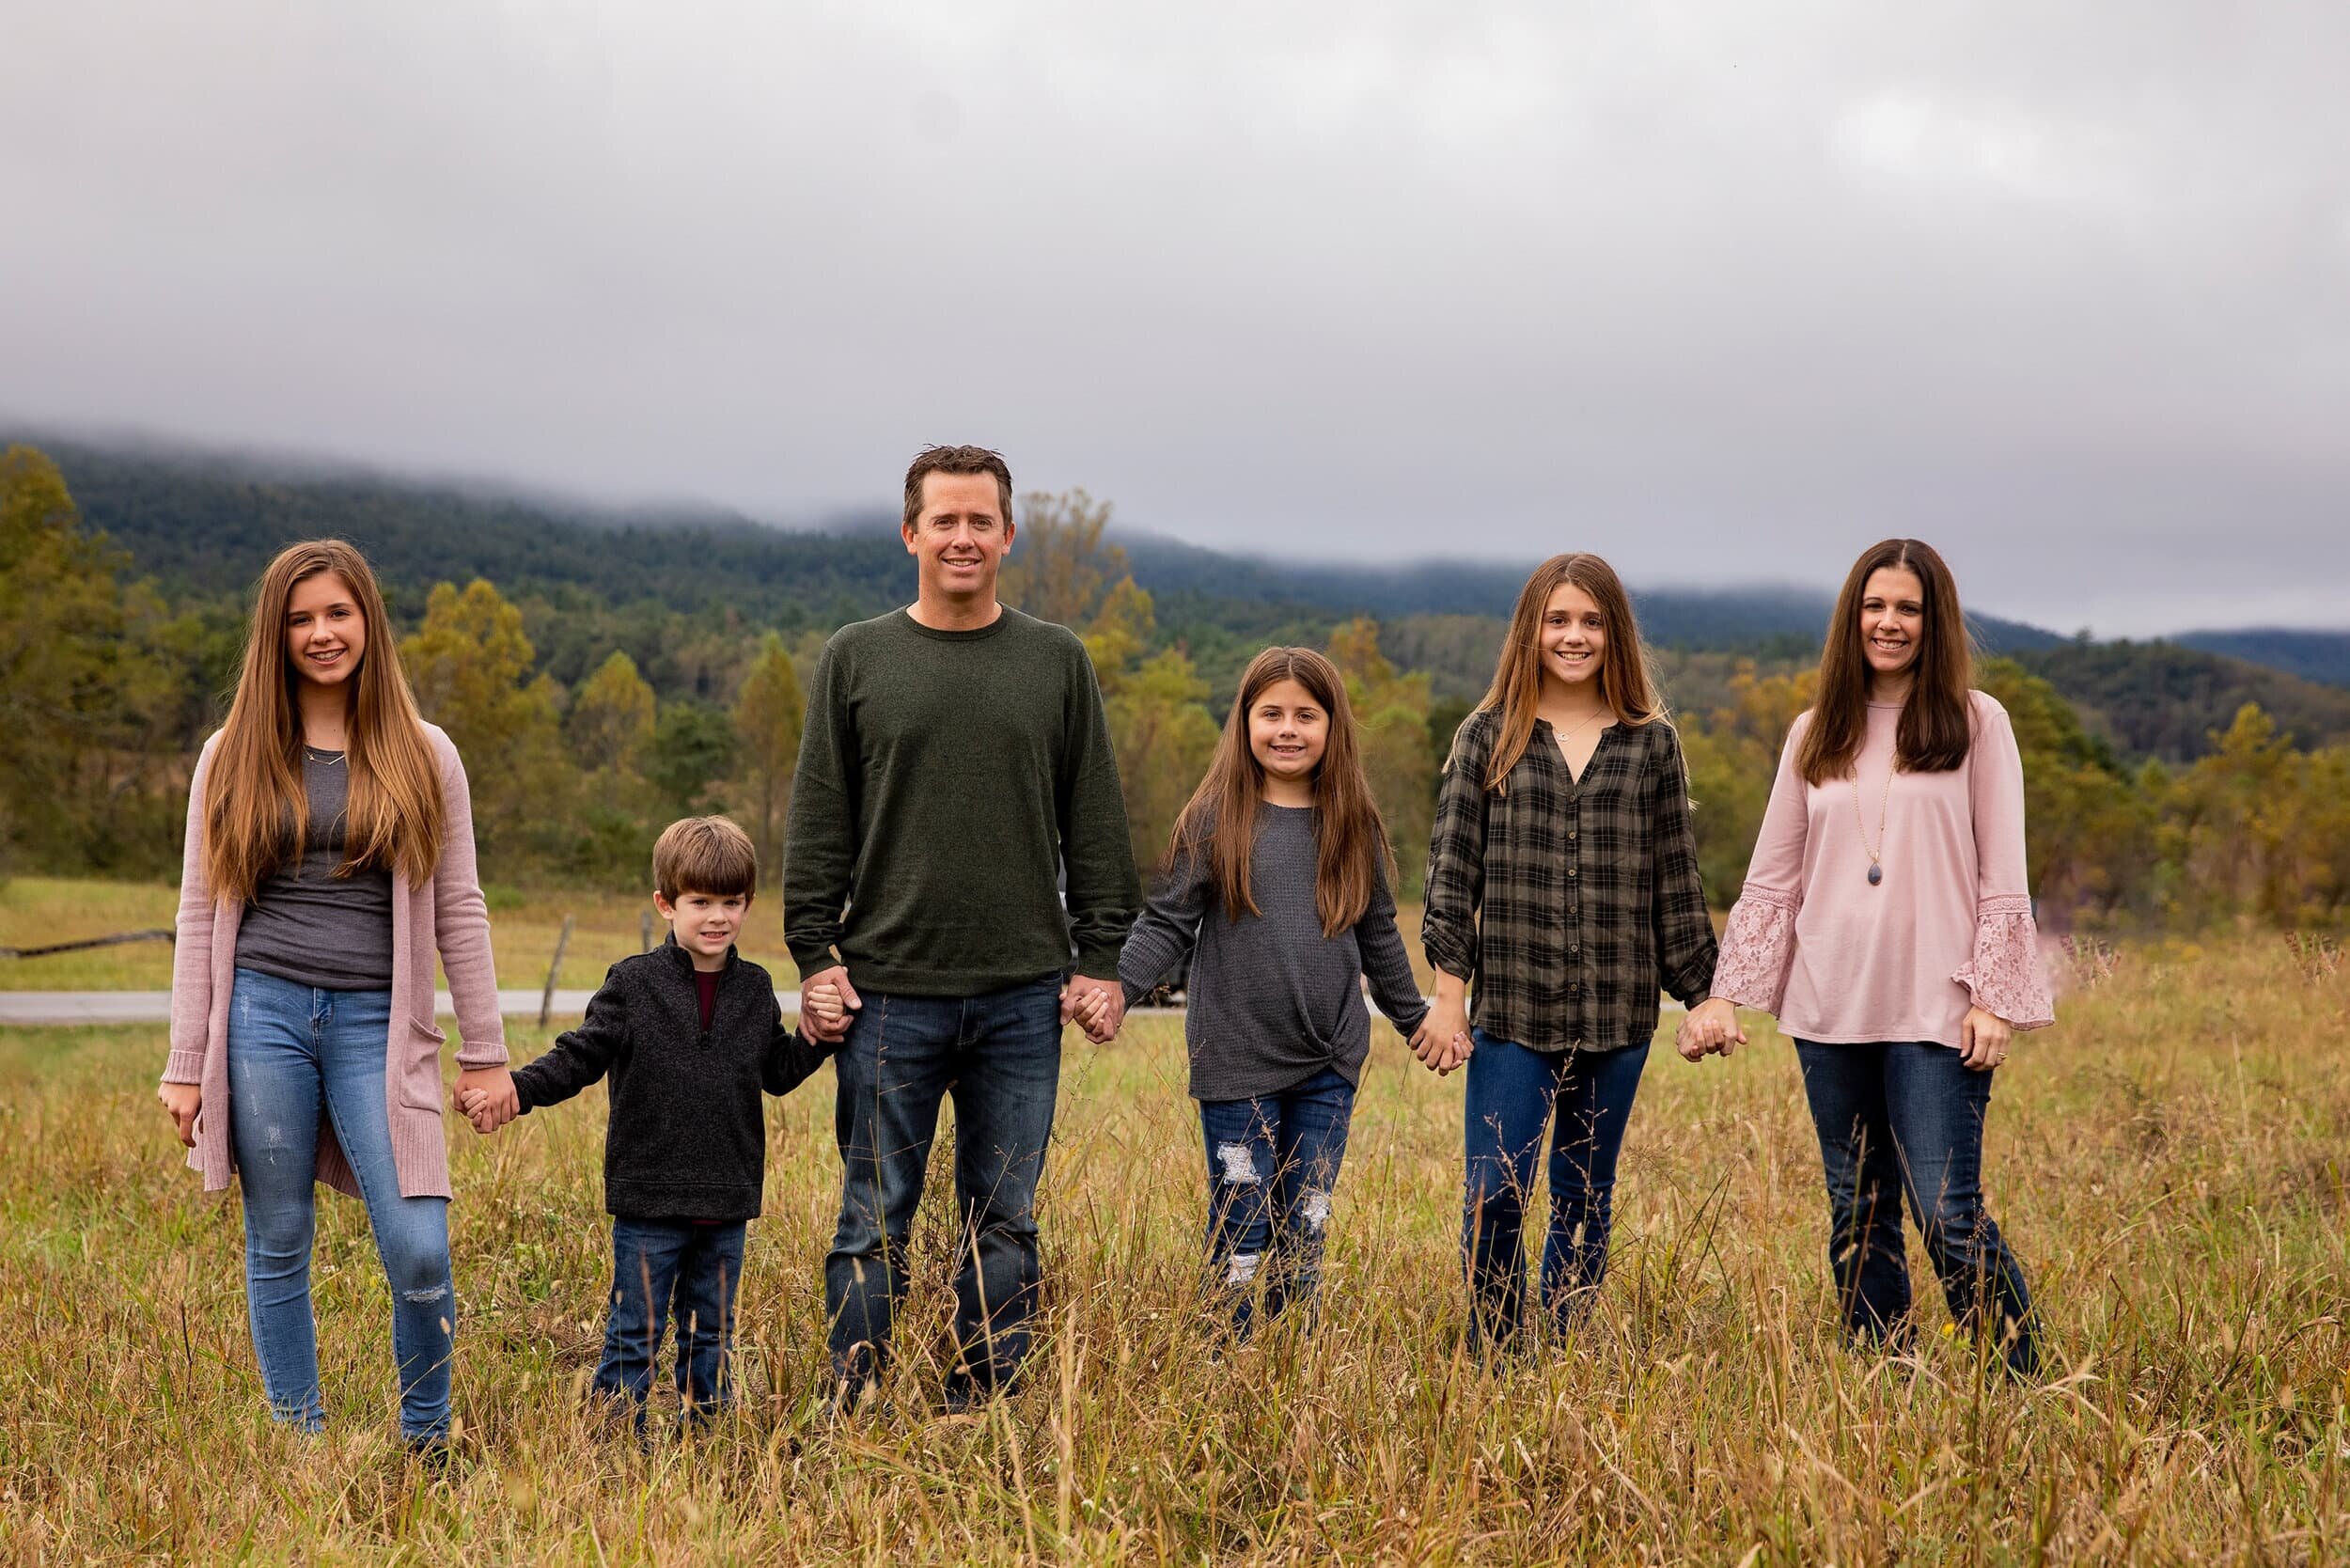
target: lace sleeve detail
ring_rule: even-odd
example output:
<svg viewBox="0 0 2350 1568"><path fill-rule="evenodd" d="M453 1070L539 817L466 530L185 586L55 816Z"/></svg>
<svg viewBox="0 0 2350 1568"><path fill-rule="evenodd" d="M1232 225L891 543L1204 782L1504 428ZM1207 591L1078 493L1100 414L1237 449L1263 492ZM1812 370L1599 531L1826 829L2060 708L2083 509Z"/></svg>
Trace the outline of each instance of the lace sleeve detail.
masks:
<svg viewBox="0 0 2350 1568"><path fill-rule="evenodd" d="M1712 985L1712 995L1776 1016L1780 1010L1793 960L1799 896L1749 886L1744 890L1727 923Z"/></svg>
<svg viewBox="0 0 2350 1568"><path fill-rule="evenodd" d="M2005 894L1981 901L1972 955L1951 979L1968 988L1975 1005L2000 1017L2019 1031L2044 1027L2054 1022L2053 1003L2039 950L2038 934L2028 897Z"/></svg>

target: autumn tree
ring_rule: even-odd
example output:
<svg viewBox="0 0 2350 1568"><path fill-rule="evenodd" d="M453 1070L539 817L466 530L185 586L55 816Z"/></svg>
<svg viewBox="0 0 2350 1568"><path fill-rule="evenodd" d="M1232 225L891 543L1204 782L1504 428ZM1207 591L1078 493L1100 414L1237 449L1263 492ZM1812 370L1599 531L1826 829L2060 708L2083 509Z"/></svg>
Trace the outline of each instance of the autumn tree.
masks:
<svg viewBox="0 0 2350 1568"><path fill-rule="evenodd" d="M523 629L521 611L486 580L477 579L462 590L446 582L431 589L422 627L401 644L401 656L425 715L446 730L465 762L473 796L477 839L485 863L506 874L533 857L576 864L582 857L569 816L575 781L560 747L559 695L551 677L531 674L535 652Z"/></svg>
<svg viewBox="0 0 2350 1568"><path fill-rule="evenodd" d="M1020 497L1013 547L999 580L998 594L1002 601L1038 619L1075 628L1089 623L1107 592L1128 574L1125 553L1103 538L1113 509L1108 501L1096 502L1084 489L1075 489L1057 494L1034 491Z"/></svg>

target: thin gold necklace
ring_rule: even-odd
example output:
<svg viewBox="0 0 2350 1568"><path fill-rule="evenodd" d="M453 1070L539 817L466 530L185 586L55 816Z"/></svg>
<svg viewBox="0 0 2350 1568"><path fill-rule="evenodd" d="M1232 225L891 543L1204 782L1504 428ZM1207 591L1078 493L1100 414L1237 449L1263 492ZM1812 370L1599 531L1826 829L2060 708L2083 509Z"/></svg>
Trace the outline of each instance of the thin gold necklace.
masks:
<svg viewBox="0 0 2350 1568"><path fill-rule="evenodd" d="M1862 808L1862 800L1858 778L1857 758L1856 756L1852 785L1856 812L1856 823L1864 851L1871 859L1866 880L1872 886L1882 884L1884 875L1880 857L1885 847L1890 787L1894 775L1898 770L1898 756L1893 760L1894 765L1889 766L1880 810L1880 821L1874 848L1871 849Z"/></svg>

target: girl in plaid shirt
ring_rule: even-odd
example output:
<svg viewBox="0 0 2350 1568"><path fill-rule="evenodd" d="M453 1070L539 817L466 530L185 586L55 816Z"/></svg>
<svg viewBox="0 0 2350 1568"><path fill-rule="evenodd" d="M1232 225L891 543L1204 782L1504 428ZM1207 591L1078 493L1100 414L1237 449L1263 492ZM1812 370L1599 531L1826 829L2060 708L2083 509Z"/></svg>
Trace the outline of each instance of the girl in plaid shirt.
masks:
<svg viewBox="0 0 2350 1568"><path fill-rule="evenodd" d="M1681 747L1650 677L1628 598L1612 568L1594 555L1568 553L1543 563L1522 589L1490 691L1457 733L1442 781L1429 855L1423 941L1437 990L1418 1051L1441 1072L1467 1064L1464 1243L1473 1294L1473 1333L1481 1343L1508 1341L1521 1324L1526 1269L1521 1226L1537 1154L1548 1134L1551 1206L1542 1270L1543 1301L1562 1320L1598 1288L1606 1271L1616 1167L1637 1087L1660 1016L1659 987L1693 1007L1708 997L1716 948L1700 881Z"/></svg>

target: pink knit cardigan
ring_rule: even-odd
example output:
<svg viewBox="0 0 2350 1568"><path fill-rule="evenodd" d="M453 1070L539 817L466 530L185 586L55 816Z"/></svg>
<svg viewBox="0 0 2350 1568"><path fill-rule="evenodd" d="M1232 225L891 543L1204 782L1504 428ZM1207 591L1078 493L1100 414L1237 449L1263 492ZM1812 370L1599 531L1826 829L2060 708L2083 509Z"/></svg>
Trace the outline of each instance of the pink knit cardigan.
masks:
<svg viewBox="0 0 2350 1568"><path fill-rule="evenodd" d="M439 1051L446 1037L435 1024L434 954L446 970L462 1041L456 1058L462 1067L495 1067L507 1061L485 902L478 878L467 781L457 749L438 726L424 728L440 767L445 814L442 854L430 883L414 888L394 877L392 1006L385 1074L386 1107L401 1195L450 1197L442 1116L443 1093ZM192 779L174 964L169 1054L163 1082L200 1085L201 1105L188 1165L202 1173L206 1191L228 1186L234 1168L228 1111L227 1031L242 904L213 898L205 870L202 844L206 780L219 737L207 743ZM340 1192L360 1196L355 1178L322 1113L319 1132L317 1178Z"/></svg>

